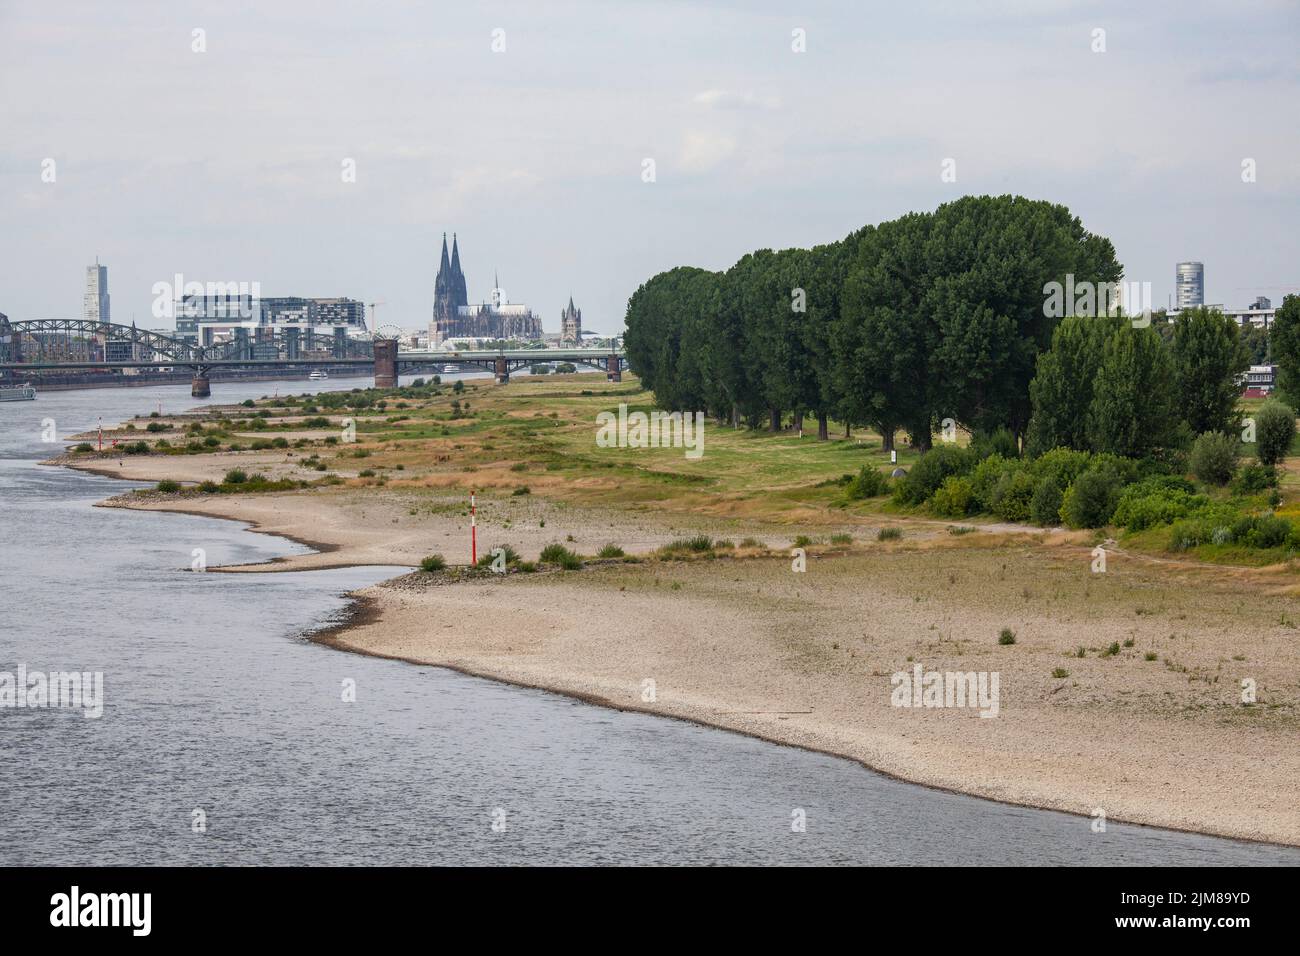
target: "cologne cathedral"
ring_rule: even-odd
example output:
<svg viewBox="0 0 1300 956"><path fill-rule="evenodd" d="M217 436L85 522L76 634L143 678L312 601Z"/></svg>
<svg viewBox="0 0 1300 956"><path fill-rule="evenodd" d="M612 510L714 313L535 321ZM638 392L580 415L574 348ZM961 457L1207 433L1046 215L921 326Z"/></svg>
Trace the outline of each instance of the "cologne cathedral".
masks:
<svg viewBox="0 0 1300 956"><path fill-rule="evenodd" d="M431 346L436 347L449 340L470 339L538 341L543 338L541 319L526 305L508 303L498 281L492 291L491 300L472 305L468 301L466 281L461 267L457 240L454 234L450 258L444 233L440 265L435 282L433 317L430 329Z"/></svg>

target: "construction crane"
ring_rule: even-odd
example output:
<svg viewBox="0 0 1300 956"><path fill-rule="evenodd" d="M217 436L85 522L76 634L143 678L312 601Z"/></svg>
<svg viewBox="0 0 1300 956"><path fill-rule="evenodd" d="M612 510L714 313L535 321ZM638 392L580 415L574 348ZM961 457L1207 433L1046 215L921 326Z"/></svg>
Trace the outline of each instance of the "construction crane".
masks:
<svg viewBox="0 0 1300 956"><path fill-rule="evenodd" d="M376 327L375 322L375 310L377 306L386 304L386 300L380 300L376 302L368 303L367 305L370 310L370 326L369 330L373 333Z"/></svg>

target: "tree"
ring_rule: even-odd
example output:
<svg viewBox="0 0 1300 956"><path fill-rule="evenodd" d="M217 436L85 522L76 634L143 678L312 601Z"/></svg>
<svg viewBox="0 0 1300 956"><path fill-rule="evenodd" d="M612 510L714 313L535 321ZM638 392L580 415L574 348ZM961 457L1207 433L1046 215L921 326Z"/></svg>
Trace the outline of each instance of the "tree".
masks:
<svg viewBox="0 0 1300 956"><path fill-rule="evenodd" d="M1199 307L1184 309L1174 323L1171 350L1179 410L1195 433L1238 431L1240 417L1236 409L1240 391L1236 378L1249 364L1248 356L1240 340L1238 326L1216 309Z"/></svg>
<svg viewBox="0 0 1300 956"><path fill-rule="evenodd" d="M1150 327L1133 328L1125 324L1105 342L1089 409L1087 429L1091 450L1139 459L1178 445L1181 420L1174 389L1175 384L1171 359L1157 332Z"/></svg>
<svg viewBox="0 0 1300 956"><path fill-rule="evenodd" d="M1092 402L1094 385L1106 341L1126 324L1122 318L1068 317L1058 325L1052 337L1051 348L1038 357L1036 375L1030 385L1032 413L1026 443L1029 454L1035 457L1057 447L1085 450L1091 447L1088 431L1088 417Z"/></svg>
<svg viewBox="0 0 1300 956"><path fill-rule="evenodd" d="M1262 465L1276 465L1285 458L1296 433L1296 415L1292 408L1278 401L1272 400L1263 404L1255 416L1256 428L1257 454Z"/></svg>
<svg viewBox="0 0 1300 956"><path fill-rule="evenodd" d="M1193 474L1200 480L1209 484L1226 485L1236 473L1240 444L1236 435L1230 435L1218 432L1206 432L1197 437L1192 447L1190 458L1190 467Z"/></svg>
<svg viewBox="0 0 1300 956"><path fill-rule="evenodd" d="M1293 294L1285 297L1282 305L1277 311L1270 335L1270 347L1273 360L1278 366L1277 390L1280 396L1294 408L1300 401L1300 295Z"/></svg>

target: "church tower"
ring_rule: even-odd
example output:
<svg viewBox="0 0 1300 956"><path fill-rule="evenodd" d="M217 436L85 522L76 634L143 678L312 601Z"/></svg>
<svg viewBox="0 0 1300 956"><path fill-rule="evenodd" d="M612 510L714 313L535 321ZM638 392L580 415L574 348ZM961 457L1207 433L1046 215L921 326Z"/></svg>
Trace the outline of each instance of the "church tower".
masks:
<svg viewBox="0 0 1300 956"><path fill-rule="evenodd" d="M457 307L468 305L467 284L461 266L457 240L454 232L451 259L451 292L453 305Z"/></svg>
<svg viewBox="0 0 1300 956"><path fill-rule="evenodd" d="M433 315L430 327L430 347L437 347L452 331L456 314L453 268L449 259L448 249L444 232L443 238L440 264L435 280Z"/></svg>
<svg viewBox="0 0 1300 956"><path fill-rule="evenodd" d="M562 312L561 321L561 345L577 347L581 345L581 310L576 309L571 295L567 308Z"/></svg>

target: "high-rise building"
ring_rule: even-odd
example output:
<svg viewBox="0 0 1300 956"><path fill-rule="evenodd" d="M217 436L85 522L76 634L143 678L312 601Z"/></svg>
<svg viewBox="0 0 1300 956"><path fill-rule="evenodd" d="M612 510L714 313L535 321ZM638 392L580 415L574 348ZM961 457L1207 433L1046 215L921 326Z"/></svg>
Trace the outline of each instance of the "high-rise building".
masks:
<svg viewBox="0 0 1300 956"><path fill-rule="evenodd" d="M1204 305L1204 270L1202 262L1178 262L1176 268L1175 299L1174 305L1177 310L1192 307L1198 307Z"/></svg>
<svg viewBox="0 0 1300 956"><path fill-rule="evenodd" d="M83 301L83 319L99 323L111 323L110 300L108 289L107 267L100 265L96 258L96 263L86 268L86 286Z"/></svg>
<svg viewBox="0 0 1300 956"><path fill-rule="evenodd" d="M561 330L560 341L561 345L581 346L581 310L576 309L571 295L567 308L561 312Z"/></svg>

